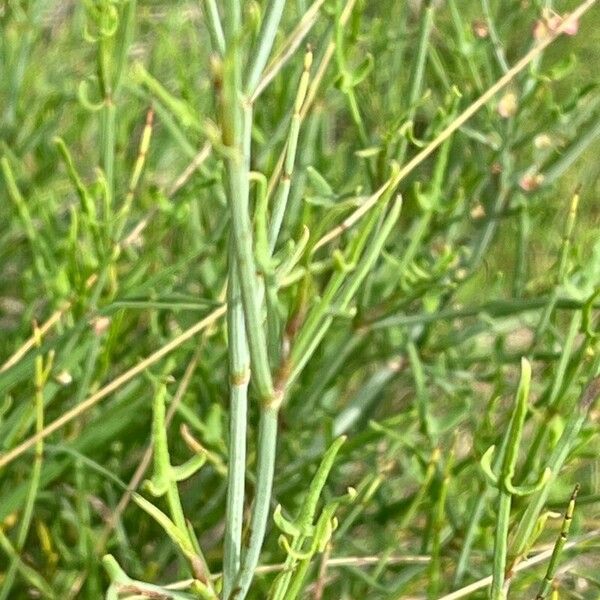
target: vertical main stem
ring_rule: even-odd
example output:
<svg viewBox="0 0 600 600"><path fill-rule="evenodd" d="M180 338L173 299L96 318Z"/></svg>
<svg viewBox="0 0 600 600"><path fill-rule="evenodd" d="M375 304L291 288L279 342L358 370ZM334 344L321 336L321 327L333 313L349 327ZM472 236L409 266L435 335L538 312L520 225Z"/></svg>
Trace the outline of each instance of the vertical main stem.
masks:
<svg viewBox="0 0 600 600"><path fill-rule="evenodd" d="M234 251L246 333L253 374L260 398L261 408L258 442L258 457L255 495L251 520L251 532L250 539L231 589L223 598L243 600L248 592L259 558L265 534L273 480L277 432L277 415L282 396L274 391L268 358L261 308L262 300L254 256L252 230L249 212L249 188L250 138L252 118L251 106L244 104L240 113L236 114L237 102L229 106L232 110L230 124L241 126L240 137L233 131L233 139L240 140L233 148L232 156L226 161ZM230 446L230 458L235 448ZM227 560L233 560L231 554Z"/></svg>
<svg viewBox="0 0 600 600"><path fill-rule="evenodd" d="M242 457L245 428L246 373L233 371L242 377L239 382L234 381L231 390L232 401L228 509L227 517L233 517L233 522L227 522L227 553L225 567L228 571L223 598L243 600L248 592L259 558L265 534L273 482L277 433L277 416L283 392L274 389L263 322L261 283L258 277L254 254L254 241L249 206L249 177L251 157L252 104L250 100L258 77L263 69L271 49L286 0L272 0L267 8L254 57L249 63L249 78L245 88L243 84L242 12L240 0L228 0L225 4L225 38L226 51L223 62L222 104L221 109L223 142L229 151L225 162L228 201L231 219L233 256L230 280L233 292L239 292L242 311L230 312L231 325L235 325L236 342L229 347L230 361L247 364L248 355L240 351L244 349L242 333L245 329L253 376L259 396L261 409L258 439L256 489L250 527L251 532L248 546L241 559L241 564L232 583L231 575L234 565L240 561L241 511L243 488Z"/></svg>
<svg viewBox="0 0 600 600"><path fill-rule="evenodd" d="M223 597L228 598L231 592L234 580L240 567L245 484L247 396L250 368L243 310L240 295L239 278L236 260L232 249L230 256L228 293L228 311L227 316L228 324L230 376L230 418L228 484L226 509L223 574Z"/></svg>
<svg viewBox="0 0 600 600"><path fill-rule="evenodd" d="M266 407L261 410L259 428L257 474L256 486L249 543L243 558L242 565L234 584L233 591L229 597L223 596L228 600L243 600L248 592L259 558L265 534L270 505L276 450L278 409Z"/></svg>
<svg viewBox="0 0 600 600"><path fill-rule="evenodd" d="M262 404L270 405L276 402L268 359L265 333L262 324L261 295L254 255L252 229L249 212L249 187L250 141L252 121L252 107L245 103L238 90L230 90L230 101L236 98L228 107L230 111L224 116L234 128L239 126L240 131L233 131L233 140L235 144L232 149L232 156L226 160L228 189L234 249L239 275L239 282L253 373Z"/></svg>

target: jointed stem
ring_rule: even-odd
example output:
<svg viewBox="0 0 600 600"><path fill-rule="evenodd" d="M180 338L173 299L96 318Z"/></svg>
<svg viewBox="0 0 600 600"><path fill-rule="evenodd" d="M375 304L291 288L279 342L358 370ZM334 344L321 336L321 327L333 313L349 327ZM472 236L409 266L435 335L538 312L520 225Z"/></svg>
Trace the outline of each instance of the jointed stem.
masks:
<svg viewBox="0 0 600 600"><path fill-rule="evenodd" d="M572 521L576 498L579 490L579 484L577 484L572 494L563 519L563 523L552 553L545 576L535 600L544 600L550 591L558 564L558 560L565 545Z"/></svg>
<svg viewBox="0 0 600 600"><path fill-rule="evenodd" d="M277 431L277 415L283 393L274 389L269 362L266 338L263 327L262 294L255 261L253 232L249 208L249 179L251 152L252 106L250 99L270 54L285 2L284 0L272 0L266 11L256 50L250 62L248 79L244 87L242 81L241 14L241 2L230 0L226 4L225 37L226 51L223 63L222 123L223 141L229 152L225 161L228 198L231 221L233 253L235 260L231 261L230 278L231 293L240 293L242 311L234 307L230 308L229 316L234 340L229 346L230 360L234 376L241 376L242 380L232 382L231 398L232 402L228 515L234 518L227 531L226 586L223 597L241 600L246 596L257 565L265 533L273 480ZM242 323L245 328L252 370L261 405L258 445L258 456L255 497L252 515L250 540L235 580L231 583L232 568L240 561L241 513L243 506L243 456L246 384L246 373L241 371L248 361L244 351L245 343L241 330Z"/></svg>
<svg viewBox="0 0 600 600"><path fill-rule="evenodd" d="M252 111L249 105L240 106L236 100L239 96L234 87L226 92L227 100L224 112L224 117L232 128L230 141L234 142L231 156L226 161L228 189L234 250L238 269L240 288L253 373L262 403L271 404L275 401L272 379L268 359L265 335L262 326L262 315L258 280L254 254L252 229L249 212L249 186L250 140L252 121ZM237 78L234 71L232 80Z"/></svg>
<svg viewBox="0 0 600 600"><path fill-rule="evenodd" d="M231 251L230 256L227 320L230 349L229 357L230 365L230 426L228 482L225 529L223 576L223 597L227 599L232 589L233 581L240 567L246 460L246 434L247 394L250 369L244 318L240 295L237 263Z"/></svg>

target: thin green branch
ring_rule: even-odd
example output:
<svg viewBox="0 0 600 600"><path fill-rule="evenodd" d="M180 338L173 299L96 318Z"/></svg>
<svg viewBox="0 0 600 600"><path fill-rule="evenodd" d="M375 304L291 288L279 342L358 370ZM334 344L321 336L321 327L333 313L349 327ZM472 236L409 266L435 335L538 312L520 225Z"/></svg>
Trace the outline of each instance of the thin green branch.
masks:
<svg viewBox="0 0 600 600"><path fill-rule="evenodd" d="M220 56L224 56L226 49L225 38L217 5L215 0L202 0L204 7L204 11L206 18L206 23L213 48Z"/></svg>
<svg viewBox="0 0 600 600"><path fill-rule="evenodd" d="M249 67L248 77L245 86L245 92L248 97L252 97L259 82L260 78L269 58L286 2L286 0L270 0L269 4L266 11L258 38L257 46L254 51L252 60Z"/></svg>
<svg viewBox="0 0 600 600"><path fill-rule="evenodd" d="M274 200L268 237L269 253L273 253L281 227L287 205L293 173L301 121L301 111L306 95L313 55L309 48L304 59L304 67L294 105L294 110L291 122L285 153L285 158L282 173Z"/></svg>
<svg viewBox="0 0 600 600"><path fill-rule="evenodd" d="M575 503L579 489L579 484L577 484L574 489L565 513L561 529L558 537L555 543L545 576L535 600L544 600L548 595L551 589L558 564L558 561L564 548L571 525L575 507Z"/></svg>

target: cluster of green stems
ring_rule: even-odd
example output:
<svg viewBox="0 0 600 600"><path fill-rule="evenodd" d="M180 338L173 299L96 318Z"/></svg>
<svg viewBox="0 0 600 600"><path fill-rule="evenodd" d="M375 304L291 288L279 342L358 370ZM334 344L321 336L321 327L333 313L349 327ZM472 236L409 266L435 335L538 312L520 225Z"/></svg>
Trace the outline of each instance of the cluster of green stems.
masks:
<svg viewBox="0 0 600 600"><path fill-rule="evenodd" d="M225 158L228 200L231 225L231 248L228 281L228 324L230 379L230 441L222 597L242 599L246 596L256 568L265 533L269 511L276 451L277 417L284 390L275 389L268 356L267 341L263 326L263 298L255 257L255 243L249 205L251 150L251 134L253 115L252 98L270 54L285 4L284 0L275 0L268 5L256 46L248 65L243 62L241 2L230 0L225 7L224 30L221 26L215 4L207 1L214 50L219 53L222 67L222 85L219 98L222 138L227 154ZM251 368L260 403L256 483L248 546L242 549L242 530L245 491L247 394Z"/></svg>

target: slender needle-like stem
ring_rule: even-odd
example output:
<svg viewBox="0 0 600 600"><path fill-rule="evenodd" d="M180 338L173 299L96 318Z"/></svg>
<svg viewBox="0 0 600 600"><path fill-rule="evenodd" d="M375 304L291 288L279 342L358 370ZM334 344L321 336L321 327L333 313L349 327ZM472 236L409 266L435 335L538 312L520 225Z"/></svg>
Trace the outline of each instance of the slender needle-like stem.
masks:
<svg viewBox="0 0 600 600"><path fill-rule="evenodd" d="M230 257L227 321L228 325L230 373L230 396L229 459L225 530L223 569L223 597L227 598L231 592L234 579L240 567L244 500L246 457L246 439L247 393L250 374L250 366L243 311L240 294L239 279L236 260L232 251Z"/></svg>
<svg viewBox="0 0 600 600"><path fill-rule="evenodd" d="M227 51L223 63L223 83L221 105L223 142L228 151L226 159L227 191L231 223L233 252L253 377L259 395L261 408L258 441L258 454L255 497L251 516L249 545L242 557L239 570L231 587L229 582L232 567L239 559L239 523L231 533L237 537L231 538L226 567L228 574L227 591L223 596L243 600L248 592L259 558L266 529L274 473L277 432L277 416L284 390L275 390L270 368L262 311L263 297L258 277L254 251L255 245L249 207L249 184L251 153L251 137L253 113L250 99L270 54L285 4L284 0L272 0L265 13L258 41L250 62L247 80L244 86L241 41L241 9L239 1L231 0L226 5L226 41ZM239 512L241 499L239 486L241 473L230 474L230 496L228 500L229 510ZM234 433L236 440L230 440L230 457L239 461L241 414L232 415L232 426L239 428ZM238 342L229 347L230 364L241 359ZM242 314L231 312L230 317L236 317L236 327L241 324Z"/></svg>
<svg viewBox="0 0 600 600"><path fill-rule="evenodd" d="M225 39L223 29L218 11L218 8L215 0L203 0L203 5L206 18L207 26L213 48L217 52L222 56L225 52Z"/></svg>
<svg viewBox="0 0 600 600"><path fill-rule="evenodd" d="M277 420L278 410L267 407L261 410L259 427L258 446L257 479L252 517L250 538L242 562L241 568L233 585L233 591L225 600L243 600L246 596L254 575L258 562L265 534L267 521L269 513L276 451L277 429Z"/></svg>
<svg viewBox="0 0 600 600"><path fill-rule="evenodd" d="M259 36L257 45L249 69L249 73L245 88L246 94L250 97L253 95L263 71L267 63L271 51L286 2L285 0L271 0L265 14Z"/></svg>
<svg viewBox="0 0 600 600"><path fill-rule="evenodd" d="M554 546L553 550L544 579L540 587L540 590L536 596L536 600L544 600L550 591L554 578L558 564L558 560L564 548L571 525L577 496L579 489L579 484L577 484L572 494L563 519L561 530Z"/></svg>
<svg viewBox="0 0 600 600"><path fill-rule="evenodd" d="M423 5L420 27L417 51L413 65L410 79L411 83L409 94L406 100L407 116L407 121L412 121L415 117L418 102L422 93L425 72L425 68L429 45L430 36L433 28L435 7L433 2L428 2ZM404 135L401 140L397 154L397 160L401 163L404 161L408 147L408 138Z"/></svg>
<svg viewBox="0 0 600 600"><path fill-rule="evenodd" d="M497 31L488 0L481 0L484 15L488 25L489 35L493 45L496 58L503 72L509 71L509 66L505 54L503 46Z"/></svg>
<svg viewBox="0 0 600 600"><path fill-rule="evenodd" d="M309 75L312 62L312 53L309 48L305 56L304 66L294 106L294 113L292 117L286 150L283 171L276 194L274 202L268 238L269 252L273 253L281 227L286 208L290 190L297 148L301 122L301 109L305 99L308 86Z"/></svg>

